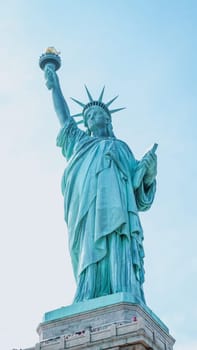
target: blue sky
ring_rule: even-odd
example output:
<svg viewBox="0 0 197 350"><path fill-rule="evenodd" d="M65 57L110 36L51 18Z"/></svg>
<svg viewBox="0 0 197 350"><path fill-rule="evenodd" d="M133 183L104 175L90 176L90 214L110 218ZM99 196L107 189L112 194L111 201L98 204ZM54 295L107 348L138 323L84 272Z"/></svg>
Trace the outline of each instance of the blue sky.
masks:
<svg viewBox="0 0 197 350"><path fill-rule="evenodd" d="M192 350L197 348L197 305L196 301L197 273L196 200L197 192L196 179L197 175L196 154L197 142L196 138L197 124L196 118L197 72L196 66L197 56L197 2L192 0L106 1L102 0L8 1L1 4L0 22L1 52L0 61L1 73L0 96L1 122L0 134L1 166L0 199L1 211L0 230L1 234L0 255L1 291L0 308L1 312L0 331L2 349L23 348L34 345L38 340L36 328L45 312L71 303L75 288L67 245L67 232L63 217L63 201L60 190L60 181L66 163L54 143L59 127L52 105L50 93L46 88L42 71L38 68L38 58L47 46L54 46L61 51L62 65L59 74L65 96L73 113L80 111L69 98L72 96L86 102L84 83L88 85L93 95L97 97L102 87L106 85L105 102L119 93L119 97L113 108L126 106L126 110L114 115L113 120L115 135L128 143L138 159L154 142L158 142L158 186L156 199L151 210L141 216L145 239L145 266L146 272L145 293L148 306L167 324L176 340L175 350Z"/></svg>

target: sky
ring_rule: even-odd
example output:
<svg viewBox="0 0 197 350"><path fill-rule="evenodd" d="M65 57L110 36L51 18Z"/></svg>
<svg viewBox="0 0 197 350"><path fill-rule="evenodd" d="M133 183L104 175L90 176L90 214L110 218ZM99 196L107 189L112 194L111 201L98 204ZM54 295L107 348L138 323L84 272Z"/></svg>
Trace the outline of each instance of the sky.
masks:
<svg viewBox="0 0 197 350"><path fill-rule="evenodd" d="M48 46L54 46L61 51L62 67L58 72L65 97L73 114L81 111L70 99L70 95L87 103L84 84L88 86L93 96L97 99L103 86L106 86L104 102L120 94L113 107L127 107L113 116L114 131L117 137L127 142L138 160L155 141L159 144L157 153L158 158L157 194L152 209L141 215L144 237L146 280L144 286L147 304L169 328L172 336L176 339L175 350L197 350L197 304L196 300L197 278L197 232L196 187L197 167L195 159L197 144L196 132L197 90L197 2L193 0L82 0L33 0L8 0L1 3L0 22L1 55L0 60L1 73L0 78L0 150L1 154L0 209L0 266L1 286L0 309L0 340L2 349L9 350L33 346L38 340L36 329L45 312L71 304L75 289L75 284L68 249L67 230L63 218L63 200L60 188L61 177L66 163L56 145L56 136L60 127L53 108L51 94L46 88L43 74L38 65L39 57Z"/></svg>

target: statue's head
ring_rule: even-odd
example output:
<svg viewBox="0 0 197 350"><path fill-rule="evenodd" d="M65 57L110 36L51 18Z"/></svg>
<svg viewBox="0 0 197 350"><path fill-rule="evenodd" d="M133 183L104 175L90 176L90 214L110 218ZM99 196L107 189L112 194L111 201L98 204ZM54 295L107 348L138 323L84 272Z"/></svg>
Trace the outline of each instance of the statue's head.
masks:
<svg viewBox="0 0 197 350"><path fill-rule="evenodd" d="M107 136L114 137L112 125L112 121L111 114L119 111L125 108L120 108L112 110L108 108L111 104L118 96L117 96L105 104L102 100L104 91L104 87L103 89L98 99L99 100L93 100L92 96L91 95L86 86L85 86L87 94L88 94L89 102L85 104L73 98L72 99L73 101L77 103L81 106L83 107L83 109L82 113L72 116L74 117L78 117L82 116L83 118L82 120L77 123L83 123L84 125L87 129L87 133L90 135L95 132L96 129L103 128L105 127L107 131Z"/></svg>
<svg viewBox="0 0 197 350"><path fill-rule="evenodd" d="M107 136L114 137L113 130L112 132L112 127L111 116L106 110L99 106L91 106L85 110L83 116L84 125L87 127L87 132L90 136L92 134L90 133L95 133L98 129L103 128L107 131Z"/></svg>

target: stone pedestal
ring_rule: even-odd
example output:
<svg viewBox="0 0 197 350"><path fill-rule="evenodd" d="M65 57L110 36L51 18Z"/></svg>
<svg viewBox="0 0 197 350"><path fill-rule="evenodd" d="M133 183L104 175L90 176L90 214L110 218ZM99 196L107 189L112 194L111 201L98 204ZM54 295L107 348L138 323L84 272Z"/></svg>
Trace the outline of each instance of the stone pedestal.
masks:
<svg viewBox="0 0 197 350"><path fill-rule="evenodd" d="M42 323L38 326L39 342L35 346L28 350L59 350L70 349L75 350L84 349L99 350L103 349L120 350L172 350L175 341L169 333L168 329L162 321L145 305L140 305L133 302L131 296L126 293L119 293L113 295L94 299L84 302L65 307L46 313Z"/></svg>

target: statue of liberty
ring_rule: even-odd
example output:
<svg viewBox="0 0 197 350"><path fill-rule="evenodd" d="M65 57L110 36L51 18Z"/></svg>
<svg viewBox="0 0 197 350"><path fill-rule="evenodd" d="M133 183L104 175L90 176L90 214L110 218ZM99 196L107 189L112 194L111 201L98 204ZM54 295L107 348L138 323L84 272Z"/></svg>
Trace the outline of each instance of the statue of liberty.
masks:
<svg viewBox="0 0 197 350"><path fill-rule="evenodd" d="M136 160L127 144L116 138L113 131L111 115L121 109L109 110L110 106L116 97L107 103L103 102L104 88L97 100L93 99L87 87L88 103L83 103L73 98L82 108L82 112L75 116L71 116L68 106L63 96L57 74L52 64L46 64L45 69L46 86L51 90L55 110L61 125L61 129L57 138L57 146L61 147L62 153L68 162L62 178L62 191L64 198L64 207L65 219L68 228L69 246L73 269L77 285L74 299L75 303L89 299L121 292L126 292L131 294L135 302L145 304L143 289L144 275L144 264L143 233L138 212L148 210L153 202L156 189L156 175L157 161L155 152L157 144L145 154L141 161ZM81 115L86 131L81 130L74 119Z"/></svg>

